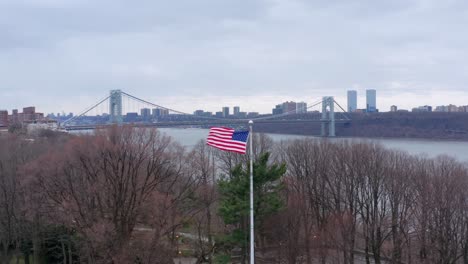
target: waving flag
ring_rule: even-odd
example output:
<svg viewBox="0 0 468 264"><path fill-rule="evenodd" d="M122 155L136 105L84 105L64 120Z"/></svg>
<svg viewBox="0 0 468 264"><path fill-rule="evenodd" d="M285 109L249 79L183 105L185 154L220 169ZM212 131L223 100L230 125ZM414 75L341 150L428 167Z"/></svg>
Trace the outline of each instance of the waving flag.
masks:
<svg viewBox="0 0 468 264"><path fill-rule="evenodd" d="M209 145L222 150L245 154L246 152L248 136L249 136L249 131L235 131L234 129L225 127L211 127L207 140L207 145Z"/></svg>

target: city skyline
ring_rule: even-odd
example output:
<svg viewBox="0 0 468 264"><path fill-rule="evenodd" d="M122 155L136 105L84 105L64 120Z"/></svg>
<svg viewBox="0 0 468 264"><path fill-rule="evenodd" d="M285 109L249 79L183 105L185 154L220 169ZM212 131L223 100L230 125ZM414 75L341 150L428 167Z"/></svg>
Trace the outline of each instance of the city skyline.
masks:
<svg viewBox="0 0 468 264"><path fill-rule="evenodd" d="M379 109L389 109L392 104L409 109L415 105L464 104L468 101L467 88L468 78L466 37L462 34L467 17L468 3L464 1L394 1L385 4L370 1L344 2L285 0L270 1L254 0L240 5L234 1L218 2L211 0L193 2L167 3L161 1L125 2L72 0L68 1L19 1L7 0L0 3L0 23L6 29L0 47L0 68L4 74L0 82L0 108L12 109L25 105L34 105L46 112L78 112L104 97L110 89L119 89L147 98L153 102L186 112L203 107L210 111L217 111L219 105L241 105L244 110L267 113L277 101L302 101L310 103L324 96L333 96L345 106L347 89L363 90L373 88L379 90ZM359 96L358 101L362 102L364 97Z"/></svg>
<svg viewBox="0 0 468 264"><path fill-rule="evenodd" d="M302 98L287 96L266 96L267 100L261 101L257 103L257 98L246 96L238 100L232 98L225 100L228 104L223 104L224 101L216 102L209 104L201 102L197 103L197 97L186 98L196 103L191 105L199 105L199 107L191 108L188 105L179 109L172 107L172 105L178 105L178 99L187 97L182 96L167 100L168 104L160 104L163 106L188 113L192 113L197 110L203 110L207 112L222 112L222 107L226 106L233 109L233 107L241 107L244 112L256 112L262 114L267 114L271 113L272 108L280 102L286 102L290 101L298 103L302 102L309 104L322 99L322 97L313 98L307 101ZM448 96L445 101L443 97L436 100L428 100L414 101L409 98L404 96L390 97L382 95L379 89L364 89L347 90L343 90L344 96L334 96L336 100L344 109L348 110L348 92L352 91L356 91L357 102L356 103L357 109L367 109L367 90L373 90L377 91L378 110L381 112L389 112L393 105L398 106L398 109L411 111L414 108L423 105L429 105L434 107L448 105L459 105L461 106L468 105L468 101L455 96L454 97ZM49 107L50 104L41 104L41 101L33 101L29 104L8 108L0 104L0 110L6 110L11 111L14 109L20 109L29 106L34 106L46 113L63 113L67 114L72 113L76 114L88 109L91 103L80 109L75 107L76 111L65 109L58 109L53 107ZM127 112L140 112L141 108L134 108ZM281 98L297 98L288 100ZM319 110L316 106L316 109L308 109L311 110ZM432 105L429 101L435 102ZM251 105L247 104L251 101ZM244 103L238 103L239 101Z"/></svg>
<svg viewBox="0 0 468 264"><path fill-rule="evenodd" d="M355 90L347 90L347 104L340 107L349 112L363 113L386 112L446 112L468 112L468 105L441 104L435 105L413 105L408 108L402 108L397 105L391 105L389 109L379 109L376 104L377 100L377 90L373 89L365 89L365 105L361 108L357 107L363 105L358 103L358 92ZM310 106L308 107L306 102L286 101L275 105L271 112L261 113L257 111L242 111L240 106L234 106L231 113L231 106L221 106L221 111L209 111L204 108L193 110L193 113L185 112L189 115L202 116L231 117L247 117L250 115L286 114L284 113L296 114L319 111L321 106L314 102L315 108ZM120 90L111 90L108 105L109 111L103 110L102 105L106 104L104 99L100 104L100 112L95 105L95 111L85 115L88 116L111 116L114 109L112 105L116 105L117 109L122 109L122 112L118 111L114 115L125 116L129 114L133 116L139 116L143 117L156 116L172 114L172 110L153 106L149 108L147 106L139 107L134 105L132 109L123 109L123 104ZM78 113L69 112L67 113L63 112L48 112L46 117L72 117ZM22 107L11 109L0 109L0 115L2 120L11 113L12 114L19 111ZM36 106L23 106L23 111L26 112L36 108ZM176 114L182 114L182 112L176 112ZM323 100L324 97L319 100Z"/></svg>

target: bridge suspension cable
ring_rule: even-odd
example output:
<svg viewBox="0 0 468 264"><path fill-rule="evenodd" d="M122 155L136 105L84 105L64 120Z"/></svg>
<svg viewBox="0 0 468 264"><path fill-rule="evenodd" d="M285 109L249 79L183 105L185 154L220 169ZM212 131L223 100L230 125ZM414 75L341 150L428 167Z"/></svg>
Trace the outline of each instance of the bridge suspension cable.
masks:
<svg viewBox="0 0 468 264"><path fill-rule="evenodd" d="M87 114L87 113L91 111L110 98L110 96L107 96L107 97L103 99L97 103L92 106L88 108L84 111L78 115L76 115L64 121L61 125L63 125L73 120L83 116Z"/></svg>
<svg viewBox="0 0 468 264"><path fill-rule="evenodd" d="M122 94L140 102L159 108L163 109L179 114L197 117L197 118L215 120L221 121L226 121L226 118L209 117L205 116L196 116L196 115L184 112L169 108L156 104L150 102L145 100L129 94L125 92L121 92ZM253 121L258 120L266 120L280 117L289 115L296 112L296 110L292 110L287 112L280 114L268 116L267 117L247 118L235 119L237 122L253 120ZM318 105L322 103L322 101L321 100L314 102L312 105L307 107L306 109L309 109Z"/></svg>
<svg viewBox="0 0 468 264"><path fill-rule="evenodd" d="M338 102L335 101L337 100L333 100L334 102L343 112L342 114L344 115L347 120L351 120L351 119L346 113L348 112L344 110Z"/></svg>
<svg viewBox="0 0 468 264"><path fill-rule="evenodd" d="M237 119L224 118L209 116L204 116L188 113L159 105L137 97L122 91L118 90L119 93L129 99L124 103L128 105L132 104L134 106L131 102L136 102L153 107L177 114L195 118L209 120L226 122L227 121L231 121L236 123L245 122L252 120L254 121L259 120L267 120L279 118L294 114L298 111L295 109L279 114L249 118L241 118ZM110 95L101 100L97 103L87 108L79 114L64 121L61 125L69 124L70 122L86 115L94 109L96 111L101 111L103 114L101 120L107 123L109 120L105 119L106 114L105 109L107 108L111 112L110 107L108 108L104 104L108 99L111 104L112 90ZM341 105L333 99L333 101L343 112L344 120L351 120L351 119ZM312 104L305 108L306 111L318 105L323 104L323 99L321 99L312 103ZM120 115L122 115L124 111L120 110Z"/></svg>

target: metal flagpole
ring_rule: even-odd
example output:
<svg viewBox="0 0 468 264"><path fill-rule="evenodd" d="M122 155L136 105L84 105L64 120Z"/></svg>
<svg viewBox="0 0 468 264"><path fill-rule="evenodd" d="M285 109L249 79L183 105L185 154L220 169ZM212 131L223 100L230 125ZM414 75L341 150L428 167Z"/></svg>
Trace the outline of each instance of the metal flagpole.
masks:
<svg viewBox="0 0 468 264"><path fill-rule="evenodd" d="M254 156L253 149L253 122L251 119L249 122L250 133L249 131L250 143L250 264L254 264L255 260L254 261L255 256L254 251L254 206L253 185L253 154Z"/></svg>

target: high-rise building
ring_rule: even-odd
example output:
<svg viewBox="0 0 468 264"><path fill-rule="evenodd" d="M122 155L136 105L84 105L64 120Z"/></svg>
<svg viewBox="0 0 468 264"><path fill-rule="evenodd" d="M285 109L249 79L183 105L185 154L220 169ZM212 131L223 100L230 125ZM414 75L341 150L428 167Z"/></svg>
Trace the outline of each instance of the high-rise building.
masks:
<svg viewBox="0 0 468 264"><path fill-rule="evenodd" d="M357 91L355 90L348 90L347 93L347 104L348 108L347 111L350 112L355 112L357 108Z"/></svg>
<svg viewBox="0 0 468 264"><path fill-rule="evenodd" d="M159 117L164 115L168 115L169 113L169 111L167 109L155 108L153 109L152 110L152 116L155 117Z"/></svg>
<svg viewBox="0 0 468 264"><path fill-rule="evenodd" d="M369 112L375 112L377 111L376 102L376 90L374 89L369 89L367 90L366 91L366 111Z"/></svg>
<svg viewBox="0 0 468 264"><path fill-rule="evenodd" d="M36 119L35 114L36 114L34 105L30 107L27 107L23 108L23 112L20 114L20 118L21 122L30 122Z"/></svg>
<svg viewBox="0 0 468 264"><path fill-rule="evenodd" d="M272 114L274 115L278 115L283 113L283 111L282 104L278 104L280 105L276 105L274 109L272 109Z"/></svg>
<svg viewBox="0 0 468 264"><path fill-rule="evenodd" d="M257 112L249 112L248 114L247 112L247 117L250 118L258 117L259 115L259 113Z"/></svg>
<svg viewBox="0 0 468 264"><path fill-rule="evenodd" d="M146 121L150 120L151 118L151 109L147 108L142 108L140 111L142 119Z"/></svg>
<svg viewBox="0 0 468 264"><path fill-rule="evenodd" d="M392 105L390 111L393 112L397 112L398 109L396 105Z"/></svg>
<svg viewBox="0 0 468 264"><path fill-rule="evenodd" d="M233 111L233 115L235 116L239 116L240 111L240 107L238 106L234 106Z"/></svg>
<svg viewBox="0 0 468 264"><path fill-rule="evenodd" d="M414 108L413 107L412 112L432 112L432 106L424 105L425 106L420 106L416 108Z"/></svg>
<svg viewBox="0 0 468 264"><path fill-rule="evenodd" d="M448 107L448 111L451 112L458 112L459 109L458 108L456 105L450 104Z"/></svg>
<svg viewBox="0 0 468 264"><path fill-rule="evenodd" d="M8 126L8 111L6 110L0 110L0 127L3 126Z"/></svg>
<svg viewBox="0 0 468 264"><path fill-rule="evenodd" d="M19 114L17 109L13 109L12 112L11 121L14 123L19 122Z"/></svg>
<svg viewBox="0 0 468 264"><path fill-rule="evenodd" d="M283 113L294 114L296 111L296 102L291 101L287 101L283 103L282 107Z"/></svg>
<svg viewBox="0 0 468 264"><path fill-rule="evenodd" d="M224 118L229 117L229 107L222 107L222 114Z"/></svg>
<svg viewBox="0 0 468 264"><path fill-rule="evenodd" d="M204 110L195 110L194 113L195 116L203 116L204 114Z"/></svg>
<svg viewBox="0 0 468 264"><path fill-rule="evenodd" d="M303 114L307 113L307 103L303 102L300 102L296 103L296 113L299 114Z"/></svg>
<svg viewBox="0 0 468 264"><path fill-rule="evenodd" d="M434 111L437 112L449 112L448 106L443 105L441 106L437 106Z"/></svg>

